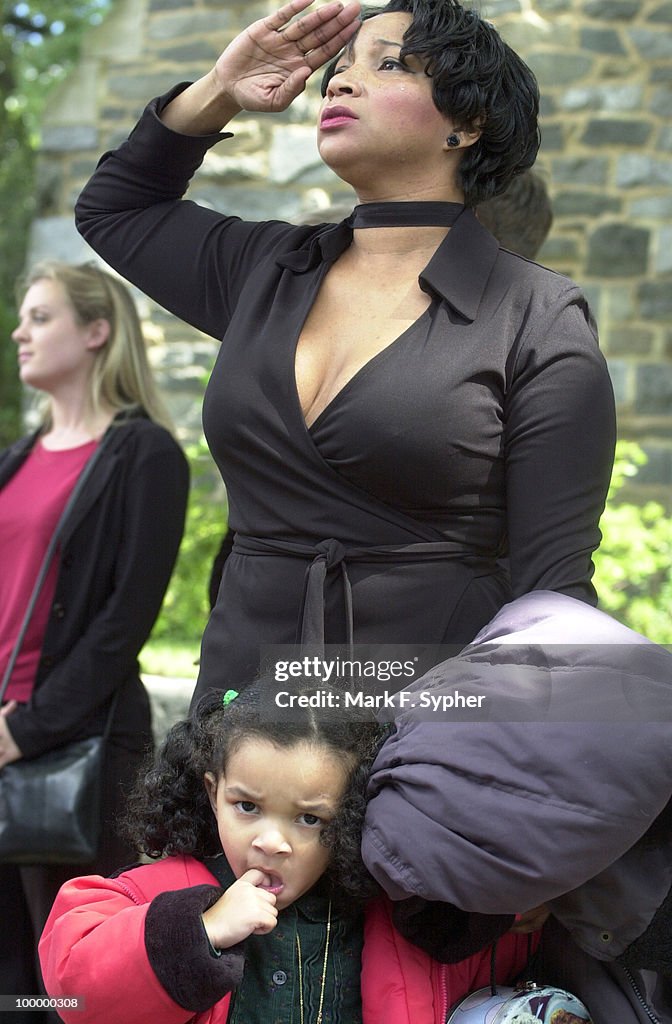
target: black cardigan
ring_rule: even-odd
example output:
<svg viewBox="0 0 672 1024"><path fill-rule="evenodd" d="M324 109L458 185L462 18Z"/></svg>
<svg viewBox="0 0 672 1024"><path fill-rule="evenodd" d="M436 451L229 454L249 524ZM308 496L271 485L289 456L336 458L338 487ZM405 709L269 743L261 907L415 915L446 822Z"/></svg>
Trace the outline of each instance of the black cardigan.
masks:
<svg viewBox="0 0 672 1024"><path fill-rule="evenodd" d="M189 483L188 465L181 449L167 431L145 417L114 421L111 437L69 517L62 541L57 582L32 698L11 715L11 734L25 757L33 757L76 736L98 732L110 694L123 686L115 718L115 735L133 746L133 734L140 729L140 711L147 703L139 681L137 657L156 620L175 561L182 535ZM0 453L0 489L5 485L22 464L37 439L33 434Z"/></svg>

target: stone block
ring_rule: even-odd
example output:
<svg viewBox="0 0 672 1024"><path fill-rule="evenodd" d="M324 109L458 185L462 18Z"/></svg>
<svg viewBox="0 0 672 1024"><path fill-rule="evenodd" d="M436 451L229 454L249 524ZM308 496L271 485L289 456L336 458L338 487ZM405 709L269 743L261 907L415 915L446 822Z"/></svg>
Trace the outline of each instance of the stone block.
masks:
<svg viewBox="0 0 672 1024"><path fill-rule="evenodd" d="M602 146L641 147L645 145L652 135L653 125L642 120L629 120L613 118L594 118L589 121L585 128L580 140L584 145L597 147Z"/></svg>
<svg viewBox="0 0 672 1024"><path fill-rule="evenodd" d="M619 282L619 285L603 286L603 291L605 303L605 314L611 324L624 324L637 318L638 309L635 297L635 289L633 285L627 285Z"/></svg>
<svg viewBox="0 0 672 1024"><path fill-rule="evenodd" d="M559 185L598 186L606 186L608 178L609 164L607 159L603 157L566 157L552 160L552 171L554 183Z"/></svg>
<svg viewBox="0 0 672 1024"><path fill-rule="evenodd" d="M537 50L527 53L525 59L536 75L541 89L555 89L581 80L589 75L592 68L592 60L589 56L563 51L541 51Z"/></svg>
<svg viewBox="0 0 672 1024"><path fill-rule="evenodd" d="M171 40L182 40L194 37L219 38L223 44L226 37L230 38L244 26L239 25L234 13L230 10L222 9L203 11L183 8L180 12L153 16L149 21L145 37L151 42L161 42Z"/></svg>
<svg viewBox="0 0 672 1024"><path fill-rule="evenodd" d="M657 60L668 60L672 58L672 36L668 33L658 30L633 27L627 30L630 41L638 51L642 59L648 63Z"/></svg>
<svg viewBox="0 0 672 1024"><path fill-rule="evenodd" d="M651 188L657 185L672 185L672 160L657 159L645 154L628 154L621 155L617 160L615 177L617 185L625 188L644 187Z"/></svg>
<svg viewBox="0 0 672 1024"><path fill-rule="evenodd" d="M654 333L644 328L628 327L614 327L606 331L605 346L610 356L643 356L651 354L654 337Z"/></svg>
<svg viewBox="0 0 672 1024"><path fill-rule="evenodd" d="M672 417L672 366L668 363L646 363L638 366L636 372L636 389L635 410L637 414L648 416L663 416Z"/></svg>
<svg viewBox="0 0 672 1024"><path fill-rule="evenodd" d="M521 9L520 0L489 0L487 7L487 11L484 11L484 16L491 20L496 21L503 16L507 14L519 14Z"/></svg>
<svg viewBox="0 0 672 1024"><path fill-rule="evenodd" d="M567 0L536 0L535 6L536 12L542 15L554 15L567 14L571 12L573 8L573 4Z"/></svg>
<svg viewBox="0 0 672 1024"><path fill-rule="evenodd" d="M509 20L501 30L502 36L515 51L521 54L529 54L536 46L550 44L556 47L572 47L575 37L572 25L537 17L538 18L520 18Z"/></svg>
<svg viewBox="0 0 672 1024"><path fill-rule="evenodd" d="M656 23L672 25L672 3L667 2L660 5L648 14L647 20L652 23Z"/></svg>
<svg viewBox="0 0 672 1024"><path fill-rule="evenodd" d="M584 13L592 18L600 20L609 20L628 21L633 19L639 14L641 7L640 0L589 0L584 5Z"/></svg>
<svg viewBox="0 0 672 1024"><path fill-rule="evenodd" d="M188 42L157 49L156 55L159 60L177 63L182 65L187 63L196 64L200 62L204 65L204 73L212 66L221 52L222 48L218 46L215 40L193 40Z"/></svg>
<svg viewBox="0 0 672 1024"><path fill-rule="evenodd" d="M150 14L178 10L188 5L187 0L150 0L149 5Z"/></svg>
<svg viewBox="0 0 672 1024"><path fill-rule="evenodd" d="M651 67L650 78L651 83L672 82L672 64L659 65L652 68Z"/></svg>
<svg viewBox="0 0 672 1024"><path fill-rule="evenodd" d="M659 274L668 274L672 272L672 225L668 224L660 227L656 233L656 252L654 270ZM672 289L672 282L669 287Z"/></svg>
<svg viewBox="0 0 672 1024"><path fill-rule="evenodd" d="M672 220L672 195L668 194L644 197L638 199L634 199L628 203L627 212L632 218L651 219L658 221Z"/></svg>
<svg viewBox="0 0 672 1024"><path fill-rule="evenodd" d="M91 259L94 253L76 230L72 214L68 215L43 217L35 219L31 226L27 261L29 265L44 259L54 259L69 262L80 262Z"/></svg>
<svg viewBox="0 0 672 1024"><path fill-rule="evenodd" d="M666 321L672 316L672 281L668 280L661 281L645 281L638 288L638 296L641 315L646 319Z"/></svg>
<svg viewBox="0 0 672 1024"><path fill-rule="evenodd" d="M650 107L651 112L663 118L669 120L670 112L672 108L672 86L657 88L653 93L651 100Z"/></svg>
<svg viewBox="0 0 672 1024"><path fill-rule="evenodd" d="M624 46L619 32L612 29L598 28L587 27L580 32L580 44L582 49L601 54L618 56L625 55L627 51Z"/></svg>
<svg viewBox="0 0 672 1024"><path fill-rule="evenodd" d="M84 124L52 125L48 124L43 128L40 147L42 151L51 153L60 152L73 152L99 148L99 140L98 131L95 126Z"/></svg>
<svg viewBox="0 0 672 1024"><path fill-rule="evenodd" d="M592 276L611 278L618 277L640 276L646 274L650 239L650 233L647 229L632 227L628 224L615 222L596 228L589 237L587 273Z"/></svg>
<svg viewBox="0 0 672 1024"><path fill-rule="evenodd" d="M616 213L621 211L622 204L619 198L606 194L602 191L572 190L568 188L557 192L554 196L553 203L553 209L556 217L567 216L583 216L591 218L596 218L606 213Z"/></svg>
<svg viewBox="0 0 672 1024"><path fill-rule="evenodd" d="M160 72L150 72L145 74L121 75L111 76L108 85L112 97L146 103L153 97L165 92L175 84L175 73L167 70ZM188 70L184 69L184 81L192 80L199 75L190 76Z"/></svg>
<svg viewBox="0 0 672 1024"><path fill-rule="evenodd" d="M607 84L571 86L561 94L560 105L565 111L574 111L587 110L592 112L601 110L622 112L629 111L638 111L641 107L643 99L643 91L640 85L629 83L617 84L612 82Z"/></svg>

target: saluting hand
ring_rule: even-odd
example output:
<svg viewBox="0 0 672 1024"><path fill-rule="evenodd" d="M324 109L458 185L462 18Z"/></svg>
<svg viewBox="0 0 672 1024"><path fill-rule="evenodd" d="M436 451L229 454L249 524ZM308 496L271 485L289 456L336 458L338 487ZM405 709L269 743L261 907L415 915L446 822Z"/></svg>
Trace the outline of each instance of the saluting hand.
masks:
<svg viewBox="0 0 672 1024"><path fill-rule="evenodd" d="M360 3L356 0L345 5L336 0L290 23L294 16L311 5L314 0L292 0L275 13L254 23L233 40L217 61L213 71L219 87L241 110L271 112L284 111L303 90L310 75L340 51L354 34L359 24Z"/></svg>

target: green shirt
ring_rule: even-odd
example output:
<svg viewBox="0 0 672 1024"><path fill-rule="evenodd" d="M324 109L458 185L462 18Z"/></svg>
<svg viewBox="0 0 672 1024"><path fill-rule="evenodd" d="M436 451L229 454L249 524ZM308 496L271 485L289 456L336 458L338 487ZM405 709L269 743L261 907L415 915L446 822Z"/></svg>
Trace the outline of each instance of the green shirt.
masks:
<svg viewBox="0 0 672 1024"><path fill-rule="evenodd" d="M323 974L322 1024L362 1024L360 975L363 938L363 914L345 915L332 909L326 972L324 966L329 900L320 890L319 884L294 903L279 913L277 927L267 935L251 935L244 941L245 965L242 983L233 995L227 1024L301 1024L300 989L298 964L297 933L301 944L302 962L303 1024L315 1024L321 999ZM221 855L206 862L225 890L236 880L225 858Z"/></svg>

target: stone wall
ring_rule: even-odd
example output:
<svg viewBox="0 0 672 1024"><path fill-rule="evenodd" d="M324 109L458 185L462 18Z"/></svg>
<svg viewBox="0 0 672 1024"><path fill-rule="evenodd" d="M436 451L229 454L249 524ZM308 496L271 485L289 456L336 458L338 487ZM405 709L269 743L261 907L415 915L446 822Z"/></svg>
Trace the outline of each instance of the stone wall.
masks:
<svg viewBox="0 0 672 1024"><path fill-rule="evenodd" d="M620 436L639 439L650 459L638 478L641 492L672 501L672 85L672 2L661 0L489 0L481 8L537 73L543 95L542 146L538 165L553 198L556 222L539 259L583 283L596 314L618 401ZM210 67L220 50L244 25L276 8L274 3L221 0L116 0L106 23L89 34L78 67L54 97L44 121L37 218L33 229L31 256L91 257L72 227L72 203L102 152L124 138L147 100L176 82L200 76ZM235 139L211 152L192 187L192 198L248 217L298 218L352 195L318 160L314 127L319 101L318 83L314 81L288 112L272 117L238 117L235 123ZM199 429L202 380L214 357L215 345L138 296L154 344L152 357L178 421L187 434Z"/></svg>

